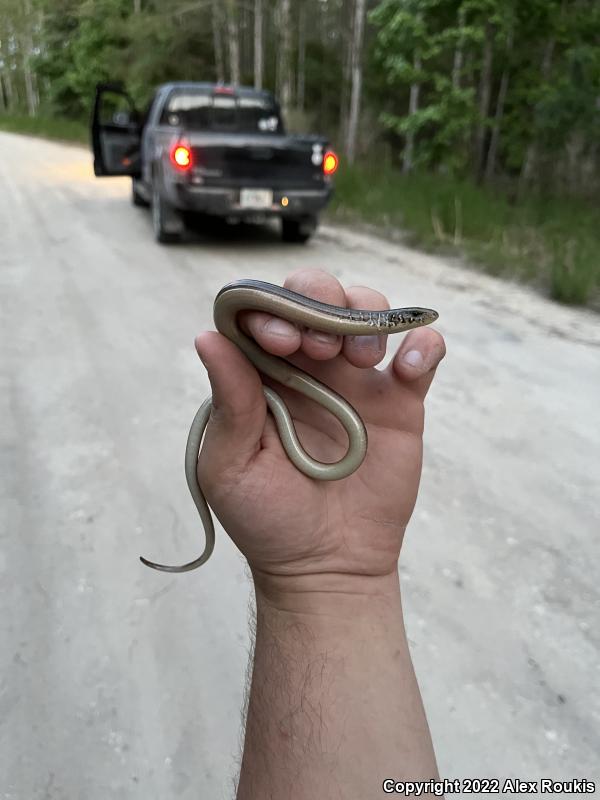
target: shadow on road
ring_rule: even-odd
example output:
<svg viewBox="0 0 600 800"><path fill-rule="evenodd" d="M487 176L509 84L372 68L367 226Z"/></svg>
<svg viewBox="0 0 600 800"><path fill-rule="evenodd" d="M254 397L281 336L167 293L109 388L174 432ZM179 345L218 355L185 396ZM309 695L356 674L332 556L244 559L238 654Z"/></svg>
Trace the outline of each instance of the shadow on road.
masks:
<svg viewBox="0 0 600 800"><path fill-rule="evenodd" d="M265 219L261 222L255 221L234 223L222 218L190 213L184 215L185 229L181 242L166 246L156 244L157 247L175 251L192 247L229 248L259 249L264 248L270 250L278 245L287 251L302 247L297 244L282 242L280 221L276 219ZM129 243L134 239L140 243L146 240L150 245L154 241L151 208L135 208L124 196L83 197L63 186L62 193L73 200L73 208L88 222L93 219L93 229L117 244Z"/></svg>
<svg viewBox="0 0 600 800"><path fill-rule="evenodd" d="M281 244L280 226L278 220L269 220L259 223L244 222L234 223L228 223L225 219L214 217L194 215L185 217L186 231L182 243L197 244L207 243L213 246L221 244L226 245L234 243L249 246L260 246L271 243Z"/></svg>

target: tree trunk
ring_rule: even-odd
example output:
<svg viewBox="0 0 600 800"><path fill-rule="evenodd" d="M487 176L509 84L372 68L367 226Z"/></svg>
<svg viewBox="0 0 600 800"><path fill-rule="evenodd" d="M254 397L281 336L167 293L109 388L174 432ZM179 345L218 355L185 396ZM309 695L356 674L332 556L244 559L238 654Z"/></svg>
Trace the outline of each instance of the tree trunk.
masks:
<svg viewBox="0 0 600 800"><path fill-rule="evenodd" d="M263 50L263 31L264 27L263 16L263 0L255 0L254 13L254 87L259 90L263 88L264 55Z"/></svg>
<svg viewBox="0 0 600 800"><path fill-rule="evenodd" d="M485 29L485 36L483 50L482 64L479 87L479 123L476 132L474 154L474 172L477 180L481 180L487 129L488 131L488 117L491 93L493 53L493 37L494 31L492 25L488 22Z"/></svg>
<svg viewBox="0 0 600 800"><path fill-rule="evenodd" d="M533 138L527 148L519 177L518 186L518 195L520 198L531 181L537 161L538 155L537 140ZM552 66L552 62L555 45L555 41L552 37L547 43L544 52L540 71L542 82L546 82L549 78Z"/></svg>
<svg viewBox="0 0 600 800"><path fill-rule="evenodd" d="M4 75L4 87L6 95L6 107L8 111L14 111L15 101L15 93L12 80L10 73L7 71Z"/></svg>
<svg viewBox="0 0 600 800"><path fill-rule="evenodd" d="M253 10L249 4L245 4L243 13L244 17L244 49L242 80L245 80L245 76L253 74L254 68L254 41Z"/></svg>
<svg viewBox="0 0 600 800"><path fill-rule="evenodd" d="M342 82L340 92L340 107L339 134L340 140L346 141L348 133L349 103L350 86L352 75L352 53L353 31L354 16L346 14L346 20L342 19L340 28L343 32L343 37L344 51L342 73Z"/></svg>
<svg viewBox="0 0 600 800"><path fill-rule="evenodd" d="M298 55L297 76L296 99L296 106L300 111L304 111L305 93L305 73L306 51L306 0L301 0L299 9L298 26Z"/></svg>
<svg viewBox="0 0 600 800"><path fill-rule="evenodd" d="M452 75L452 84L454 89L456 90L460 89L462 65L463 65L464 49L464 36L463 31L466 19L466 12L464 6L460 6L458 13L458 20L459 36L455 50Z"/></svg>
<svg viewBox="0 0 600 800"><path fill-rule="evenodd" d="M133 8L134 14L140 14L141 12L141 0L133 0Z"/></svg>
<svg viewBox="0 0 600 800"><path fill-rule="evenodd" d="M213 43L217 82L222 83L225 81L224 58L221 31L220 11L219 0L213 0L211 17L212 19Z"/></svg>
<svg viewBox="0 0 600 800"><path fill-rule="evenodd" d="M346 142L346 156L350 164L354 162L356 151L356 143L360 109L362 82L362 57L364 28L366 5L366 0L355 0L353 34L352 40L351 81L351 91L348 130Z"/></svg>
<svg viewBox="0 0 600 800"><path fill-rule="evenodd" d="M406 138L403 156L403 164L402 171L405 175L412 171L414 164L415 133L411 131L406 134ZM409 117L416 113L419 109L420 83L416 81L411 84L409 99L409 109L408 113ZM420 53L416 52L414 56L413 68L418 74L422 67L422 63Z"/></svg>
<svg viewBox="0 0 600 800"><path fill-rule="evenodd" d="M11 112L22 112L22 107L20 71L18 69L18 60L20 53L20 41L10 18L6 19L6 27L0 39L0 46L3 47L3 61L6 93L7 92L8 107Z"/></svg>
<svg viewBox="0 0 600 800"><path fill-rule="evenodd" d="M31 118L35 116L37 107L36 100L36 92L35 90L33 76L27 62L27 56L23 56L23 70L28 114Z"/></svg>
<svg viewBox="0 0 600 800"><path fill-rule="evenodd" d="M227 29L229 42L230 82L234 85L240 85L240 55L239 26L237 12L234 0L227 0L226 5L226 9Z"/></svg>
<svg viewBox="0 0 600 800"><path fill-rule="evenodd" d="M26 94L27 109L30 117L35 116L37 109L37 93L35 83L35 79L30 66L30 59L33 53L33 44L30 26L32 17L30 0L25 0L23 7L24 15L23 26L23 31L19 42L21 53L21 61Z"/></svg>
<svg viewBox="0 0 600 800"><path fill-rule="evenodd" d="M29 117L34 117L36 113L36 95L33 83L33 77L24 57L22 61L22 67L25 90L25 97L27 108L27 113Z"/></svg>
<svg viewBox="0 0 600 800"><path fill-rule="evenodd" d="M290 7L290 0L279 0L278 17L278 24L280 37L279 42L277 68L277 82L281 105L284 115L289 111L291 104L292 97L291 72L291 30Z"/></svg>
<svg viewBox="0 0 600 800"><path fill-rule="evenodd" d="M495 172L501 124L504 112L504 108L509 82L509 66L507 62L502 74L497 99L494 120L489 147L487 155L485 171L485 178L486 182L490 182ZM513 38L512 31L507 39L506 55L508 61L512 52Z"/></svg>
<svg viewBox="0 0 600 800"><path fill-rule="evenodd" d="M10 66L7 55L4 49L5 42L4 31L0 31L0 61L3 65L3 69L0 72L0 101L2 105L2 111L10 112L12 104L12 85L10 77Z"/></svg>
<svg viewBox="0 0 600 800"><path fill-rule="evenodd" d="M486 182L490 182L495 172L498 147L500 135L500 129L504 111L504 107L509 81L509 75L508 68L505 68L502 74L496 105L496 109L486 161L485 170L485 178Z"/></svg>

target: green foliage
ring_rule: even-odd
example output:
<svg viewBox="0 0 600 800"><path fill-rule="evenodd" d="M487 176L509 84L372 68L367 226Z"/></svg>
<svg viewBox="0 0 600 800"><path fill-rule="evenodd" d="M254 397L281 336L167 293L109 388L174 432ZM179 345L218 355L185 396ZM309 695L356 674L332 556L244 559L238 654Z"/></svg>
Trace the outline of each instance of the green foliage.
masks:
<svg viewBox="0 0 600 800"><path fill-rule="evenodd" d="M555 0L381 0L369 16L375 30L374 59L380 69L381 79L392 90L381 118L382 126L404 140L412 135L415 142L414 165L421 168L442 168L455 174L481 175L480 155L486 158L493 127L497 127L499 146L493 171L511 174L524 168L533 151L551 174L550 161L562 158L576 137L583 143L583 151L594 156L600 123L597 98L600 81L600 6L591 0L570 4ZM409 114L408 93L410 85L419 89L418 107ZM476 136L483 137L483 155L471 148ZM500 93L503 75L507 89L503 102ZM486 72L486 51L489 56L489 68Z"/></svg>
<svg viewBox="0 0 600 800"><path fill-rule="evenodd" d="M564 240L560 239L556 241L551 265L551 296L561 302L579 305L585 304L593 293L600 285L600 262L598 256L598 239L590 237L584 238L570 238Z"/></svg>
<svg viewBox="0 0 600 800"><path fill-rule="evenodd" d="M122 49L118 63L122 78L136 101L143 105L149 100L153 89L161 83L174 80L216 80L209 16L188 13L180 16L160 13L153 15L131 16L126 27L128 42L127 47Z"/></svg>
<svg viewBox="0 0 600 800"><path fill-rule="evenodd" d="M449 4L439 0L411 1L400 4L394 0L383 0L370 15L370 20L378 31L374 52L374 58L391 89L396 90L417 84L423 100L411 114L406 114L406 95L391 95L388 107L379 117L383 126L402 137L412 134L419 143L414 160L416 167L425 168L441 164L452 172L458 172L465 167L469 149L464 146L474 120L474 92L472 87L464 87L454 82L448 63L457 47L465 47L467 43L477 41L480 33L477 29L463 25L460 15L453 14ZM401 106L393 99L401 99Z"/></svg>
<svg viewBox="0 0 600 800"><path fill-rule="evenodd" d="M71 142L88 143L90 137L88 125L83 122L39 116L34 117L19 115L12 115L0 114L0 130L37 136Z"/></svg>
<svg viewBox="0 0 600 800"><path fill-rule="evenodd" d="M44 33L45 45L35 63L38 74L48 85L46 104L50 111L59 115L80 118L88 115L97 81L123 80L134 98L142 105L148 100L154 87L164 81L182 79L212 80L215 76L210 20L206 10L202 14L171 13L164 7L151 7L143 14L134 14L132 1L126 0L39 0L44 10Z"/></svg>

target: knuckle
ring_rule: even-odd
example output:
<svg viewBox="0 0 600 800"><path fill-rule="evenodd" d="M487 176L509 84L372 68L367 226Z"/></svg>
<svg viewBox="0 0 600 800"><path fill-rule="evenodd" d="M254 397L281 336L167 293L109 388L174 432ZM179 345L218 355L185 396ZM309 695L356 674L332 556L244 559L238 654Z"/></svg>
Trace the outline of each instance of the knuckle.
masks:
<svg viewBox="0 0 600 800"><path fill-rule="evenodd" d="M346 294L348 301L349 307L360 307L369 310L386 310L390 308L389 300L381 292L366 286L359 285L350 287L346 290Z"/></svg>
<svg viewBox="0 0 600 800"><path fill-rule="evenodd" d="M315 268L306 268L293 272L284 283L284 287L316 300L340 306L346 307L346 294L341 284L336 277L323 269Z"/></svg>

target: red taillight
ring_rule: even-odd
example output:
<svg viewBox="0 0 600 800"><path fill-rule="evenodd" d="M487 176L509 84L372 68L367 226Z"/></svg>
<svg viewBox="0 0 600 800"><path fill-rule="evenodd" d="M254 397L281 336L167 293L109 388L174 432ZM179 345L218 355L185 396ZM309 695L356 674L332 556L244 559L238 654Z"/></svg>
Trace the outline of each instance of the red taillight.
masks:
<svg viewBox="0 0 600 800"><path fill-rule="evenodd" d="M192 164L192 158L190 148L183 144L179 143L171 149L171 161L180 170L184 171L190 168Z"/></svg>
<svg viewBox="0 0 600 800"><path fill-rule="evenodd" d="M339 161L337 155L332 151L327 151L323 159L323 171L325 175L333 175L336 171L339 165Z"/></svg>

